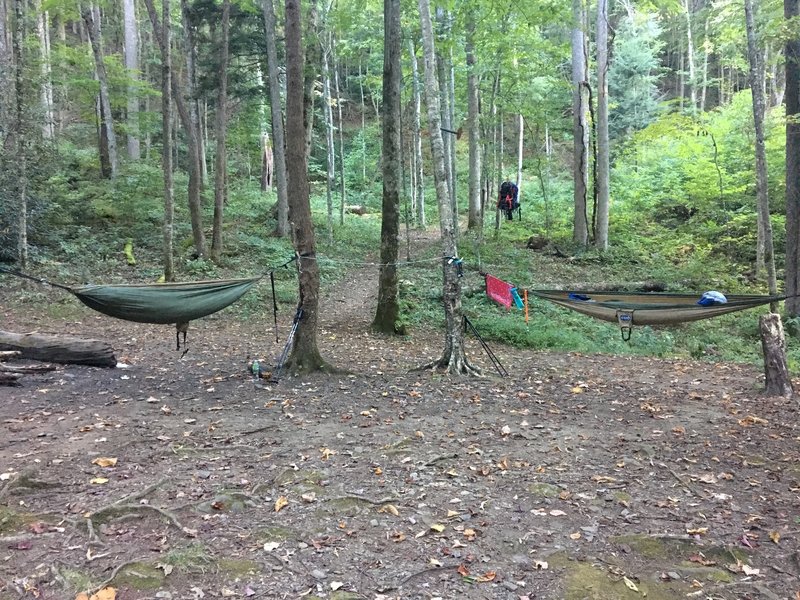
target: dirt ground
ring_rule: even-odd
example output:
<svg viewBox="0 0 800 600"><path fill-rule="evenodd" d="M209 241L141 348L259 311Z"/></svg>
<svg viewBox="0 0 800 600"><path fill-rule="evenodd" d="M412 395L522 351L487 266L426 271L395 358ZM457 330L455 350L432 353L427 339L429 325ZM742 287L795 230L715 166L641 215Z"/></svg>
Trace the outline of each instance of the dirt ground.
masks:
<svg viewBox="0 0 800 600"><path fill-rule="evenodd" d="M800 430L797 400L761 397L759 372L740 365L535 352L492 346L511 376L498 378L476 340L468 340L469 358L489 375L483 379L446 377L409 370L439 355L444 335L418 330L402 340L369 333L375 277L361 270L324 292L319 342L323 357L352 374L284 379L277 384L250 378L245 367L253 356L275 361L282 348L292 315L283 315L276 343L269 314L259 323L242 323L217 314L192 325L188 354L175 353L173 329L118 321L81 309L81 321L44 319L38 307L2 304L0 329L93 337L112 343L124 368L106 369L62 365L50 373L24 376L21 387L0 387L0 600L27 598L74 600L81 591L98 600L250 598L419 599L800 599Z"/></svg>

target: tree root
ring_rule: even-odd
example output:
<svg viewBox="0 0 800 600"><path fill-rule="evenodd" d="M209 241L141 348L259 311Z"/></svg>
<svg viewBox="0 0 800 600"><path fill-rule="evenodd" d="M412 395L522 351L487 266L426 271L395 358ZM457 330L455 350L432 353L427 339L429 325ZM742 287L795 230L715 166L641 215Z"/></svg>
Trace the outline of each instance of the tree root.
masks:
<svg viewBox="0 0 800 600"><path fill-rule="evenodd" d="M378 506L394 502L398 502L403 499L396 497L388 497L378 500L355 494L350 494L346 495L323 499L326 502L330 502L346 500L355 500Z"/></svg>
<svg viewBox="0 0 800 600"><path fill-rule="evenodd" d="M397 590L414 578L427 574L443 571L456 571L459 565L455 564L455 565L431 567L418 572L413 573L395 584L383 586L379 586L376 591L382 593L389 591Z"/></svg>
<svg viewBox="0 0 800 600"><path fill-rule="evenodd" d="M167 510L163 509L147 504L113 504L92 513L91 517L95 517L110 513L146 511L153 511L164 517L172 526L186 534L192 536L196 534L193 530L183 525L174 514ZM91 524L91 519L86 520Z"/></svg>

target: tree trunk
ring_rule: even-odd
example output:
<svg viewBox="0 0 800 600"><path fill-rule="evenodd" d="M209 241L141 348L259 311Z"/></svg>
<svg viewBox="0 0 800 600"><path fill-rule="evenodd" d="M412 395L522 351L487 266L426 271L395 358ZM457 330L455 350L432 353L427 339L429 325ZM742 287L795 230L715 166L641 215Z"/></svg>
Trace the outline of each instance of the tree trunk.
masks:
<svg viewBox="0 0 800 600"><path fill-rule="evenodd" d="M334 76L333 80L334 84L334 96L337 108L338 116L337 120L338 126L339 179L340 199L340 224L344 224L344 216L346 201L346 191L345 168L344 164L345 158L343 129L344 127L342 105L342 100L340 96L339 67L336 57L335 48L335 41L332 40L332 48L334 60Z"/></svg>
<svg viewBox="0 0 800 600"><path fill-rule="evenodd" d="M226 146L227 124L227 95L229 55L230 0L223 0L222 15L218 83L218 97L216 111L216 117L215 196L213 220L211 258L219 264L223 250L223 220L227 186L227 150Z"/></svg>
<svg viewBox="0 0 800 600"><path fill-rule="evenodd" d="M288 185L292 192L289 198L289 218L292 229L292 238L298 258L299 283L298 324L287 366L291 372L306 372L329 369L319 354L316 335L319 299L319 268L315 251L315 239L310 207L304 115L305 91L303 68L304 63L300 6L300 0L285 0L286 21L287 141L287 165Z"/></svg>
<svg viewBox="0 0 800 600"><path fill-rule="evenodd" d="M573 150L574 207L573 240L578 246L586 246L588 242L588 223L587 210L588 188L589 131L588 114L588 95L587 58L585 49L584 16L583 0L573 0L572 62L573 110L573 133L574 139Z"/></svg>
<svg viewBox="0 0 800 600"><path fill-rule="evenodd" d="M330 32L325 32L327 40L321 48L322 58L323 102L323 111L326 133L326 210L329 243L333 242L333 207L332 198L335 185L335 153L334 130L332 102L330 68L330 58L331 36ZM327 22L327 14L322 20Z"/></svg>
<svg viewBox="0 0 800 600"><path fill-rule="evenodd" d="M40 91L43 114L42 135L45 140L53 141L55 134L55 117L53 93L49 26L50 24L49 12L41 9L41 2L37 2L37 11L41 11L37 18L37 28L40 50L40 70L41 76Z"/></svg>
<svg viewBox="0 0 800 600"><path fill-rule="evenodd" d="M786 233L785 295L789 296L784 304L788 317L800 316L800 34L795 33L785 42L785 102L786 106L785 143ZM784 0L784 15L787 22L800 16L800 0Z"/></svg>
<svg viewBox="0 0 800 600"><path fill-rule="evenodd" d="M765 392L767 396L774 397L778 396L789 398L793 396L793 388L787 362L785 338L780 315L775 313L770 313L759 318L759 327L762 343L762 349L764 357L765 381Z"/></svg>
<svg viewBox="0 0 800 600"><path fill-rule="evenodd" d="M401 104L400 89L402 78L401 55L401 17L400 0L384 0L384 55L382 111L383 115L382 132L382 175L383 181L381 243L381 262L377 305L372 327L382 333L404 333L399 322L400 313L398 291L397 262L399 250L399 217L401 182Z"/></svg>
<svg viewBox="0 0 800 600"><path fill-rule="evenodd" d="M162 0L162 11L163 27L160 33L156 31L162 50L162 137L163 141L162 156L162 168L164 184L164 220L162 228L163 247L162 251L165 282L175 281L174 264L174 204L172 120L172 78L171 39L170 0Z"/></svg>
<svg viewBox="0 0 800 600"><path fill-rule="evenodd" d="M274 153L275 179L277 191L277 218L275 234L280 237L286 237L289 231L288 212L288 200L286 176L285 137L284 133L283 114L281 103L281 89L279 77L279 66L277 53L276 32L276 21L274 10L273 0L263 0L263 10L265 22L269 88L272 133L274 142Z"/></svg>
<svg viewBox="0 0 800 600"><path fill-rule="evenodd" d="M83 11L83 16L92 50L100 89L101 125L105 130L105 135L108 146L108 154L110 170L109 176L113 179L117 176L118 168L117 147L109 94L108 80L104 62L101 40L101 36L98 16L90 3Z"/></svg>
<svg viewBox="0 0 800 600"><path fill-rule="evenodd" d="M304 117L306 152L306 165L310 161L312 146L314 119L315 89L317 78L317 72L321 64L321 47L318 41L319 34L318 27L318 15L317 0L309 0L309 5L307 23L305 34L304 92L303 113Z"/></svg>
<svg viewBox="0 0 800 600"><path fill-rule="evenodd" d="M14 54L12 44L12 30L10 26L9 7L7 0L0 0L0 133L0 148L6 148L6 143L11 136L10 132L13 128L12 112L11 108L15 101L13 95L14 80L13 73L12 57Z"/></svg>
<svg viewBox="0 0 800 600"><path fill-rule="evenodd" d="M744 0L748 45L748 55L750 66L750 75L755 131L755 148L757 203L759 222L759 229L763 234L763 256L763 262L767 271L767 281L770 294L777 295L777 283L774 256L772 230L770 216L765 141L764 126L765 109L764 88L763 82L764 74L760 53L757 46L752 0Z"/></svg>
<svg viewBox="0 0 800 600"><path fill-rule="evenodd" d="M139 80L139 62L138 23L135 8L135 0L124 0L123 4L124 32L124 61L128 77L137 81ZM140 159L140 142L138 137L139 125L139 100L136 86L130 85L128 89L127 110L127 151L129 159L135 161Z"/></svg>
<svg viewBox="0 0 800 600"><path fill-rule="evenodd" d="M429 0L418 0L425 61L425 88L428 113L428 123L434 170L434 178L440 217L440 228L443 247L443 297L446 321L445 347L441 358L428 366L444 370L448 373L477 373L476 369L469 364L465 353L462 323L461 290L461 281L458 275L456 237L454 217L447 184L444 148L441 129L439 98L439 84L436 70L434 41L431 21Z"/></svg>
<svg viewBox="0 0 800 600"><path fill-rule="evenodd" d="M97 340L63 336L56 336L36 334L18 334L0 330L0 351L20 351L20 358L41 361L102 367L115 367L117 363L113 349L107 344Z"/></svg>
<svg viewBox="0 0 800 600"><path fill-rule="evenodd" d="M364 87L364 78L362 75L362 59L359 55L359 80L360 102L361 129L362 171L362 183L366 182L366 157L367 153L366 140L366 128L365 117L366 111Z"/></svg>
<svg viewBox="0 0 800 600"><path fill-rule="evenodd" d="M709 30L709 18L707 17L704 24L703 60L702 74L701 89L700 108L701 113L705 112L706 108L706 103L708 84L708 73L709 61L712 47L708 36Z"/></svg>
<svg viewBox="0 0 800 600"><path fill-rule="evenodd" d="M594 244L600 250L605 252L608 248L609 208L610 200L610 177L608 109L608 17L608 0L598 0L596 41L597 55L597 163L597 220Z"/></svg>
<svg viewBox="0 0 800 600"><path fill-rule="evenodd" d="M190 113L183 96L183 92L177 77L170 77L172 95L186 135L187 141L189 179L188 184L188 201L195 251L198 258L204 257L206 253L205 235L202 224L201 201L201 174L199 144L199 133L192 121ZM154 8L153 0L144 0L149 14L155 37L159 42L161 54L163 63L165 56L171 58L171 53L164 43L161 24Z"/></svg>
<svg viewBox="0 0 800 600"><path fill-rule="evenodd" d="M411 61L413 94L414 98L413 103L414 108L413 113L413 129L414 179L415 190L417 227L423 230L426 228L425 201L422 150L421 119L421 93L417 59L413 41L409 39L409 53Z"/></svg>
<svg viewBox="0 0 800 600"><path fill-rule="evenodd" d="M697 109L697 82L693 36L692 23L693 16L691 8L690 0L683 0L683 7L686 20L687 51L686 55L689 71L690 105L690 111L694 114Z"/></svg>
<svg viewBox="0 0 800 600"><path fill-rule="evenodd" d="M467 68L468 124L469 148L469 195L468 230L481 230L483 226L481 204L481 169L480 102L480 88L475 55L474 41L475 31L475 17L473 11L469 11L467 19L465 52Z"/></svg>
<svg viewBox="0 0 800 600"><path fill-rule="evenodd" d="M13 146L17 169L17 196L18 204L17 259L21 268L26 269L28 262L27 211L28 207L27 190L28 183L27 162L27 121L25 113L24 73L25 63L23 52L26 33L23 4L23 0L14 0L15 27L12 36L12 48L15 79L14 87L15 113L13 136Z"/></svg>
<svg viewBox="0 0 800 600"><path fill-rule="evenodd" d="M521 113L518 116L518 136L517 159L517 165L515 182L517 186L517 199L520 200L522 195L522 170L523 160L524 138L524 119Z"/></svg>

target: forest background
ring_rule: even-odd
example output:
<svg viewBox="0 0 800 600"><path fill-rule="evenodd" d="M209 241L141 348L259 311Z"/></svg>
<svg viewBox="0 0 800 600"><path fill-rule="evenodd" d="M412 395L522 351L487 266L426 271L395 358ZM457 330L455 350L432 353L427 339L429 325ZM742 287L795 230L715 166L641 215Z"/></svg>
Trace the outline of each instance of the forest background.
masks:
<svg viewBox="0 0 800 600"><path fill-rule="evenodd" d="M532 301L530 321L496 308L481 296L482 272L489 272L522 288L662 289L667 291L796 292L796 153L791 150L797 105L798 1L671 0L639 2L487 2L473 1L433 6L441 125L449 202L459 216L456 235L465 269L465 312L487 338L535 348L757 361L761 352L755 311L668 330L638 329L629 344L620 340L615 328ZM78 3L70 0L0 0L0 261L61 282L124 282L211 278L263 273L293 257L288 203L294 192L282 175L287 72L284 6L247 0ZM382 169L385 30L380 2L303 2L305 153L322 286L356 262L378 263L384 188ZM422 101L432 91L426 83L419 5L402 2L401 191L397 208L405 234L434 224L443 204L434 182L429 120ZM412 257L401 236L400 311L394 329L407 332L420 323L442 324L440 249ZM495 209L496 190L504 179L516 180L521 192L522 218L506 222ZM271 301L266 285L236 305L237 316L266 318ZM283 310L293 311L298 294L293 270L277 271L277 298ZM44 303L45 291L12 282L4 292L10 300ZM56 317L83 309L67 297L46 307ZM797 307L787 302L787 331L798 334ZM758 102L763 97L763 157L759 160ZM789 365L795 372L800 353L789 337ZM607 84L607 139L603 134L603 96Z"/></svg>

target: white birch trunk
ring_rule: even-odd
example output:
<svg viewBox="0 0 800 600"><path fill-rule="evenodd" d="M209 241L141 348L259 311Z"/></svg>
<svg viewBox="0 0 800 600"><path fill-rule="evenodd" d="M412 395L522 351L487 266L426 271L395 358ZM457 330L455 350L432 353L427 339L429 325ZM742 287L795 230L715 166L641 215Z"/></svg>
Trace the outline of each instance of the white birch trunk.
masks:
<svg viewBox="0 0 800 600"><path fill-rule="evenodd" d="M608 250L608 239L610 192L609 126L608 91L608 0L598 0L596 32L597 64L597 179L597 219L594 245L602 251Z"/></svg>
<svg viewBox="0 0 800 600"><path fill-rule="evenodd" d="M573 0L572 61L573 109L573 151L574 210L573 233L573 240L577 245L584 246L588 243L588 224L587 211L589 140L587 77L584 24L584 8L582 0Z"/></svg>

